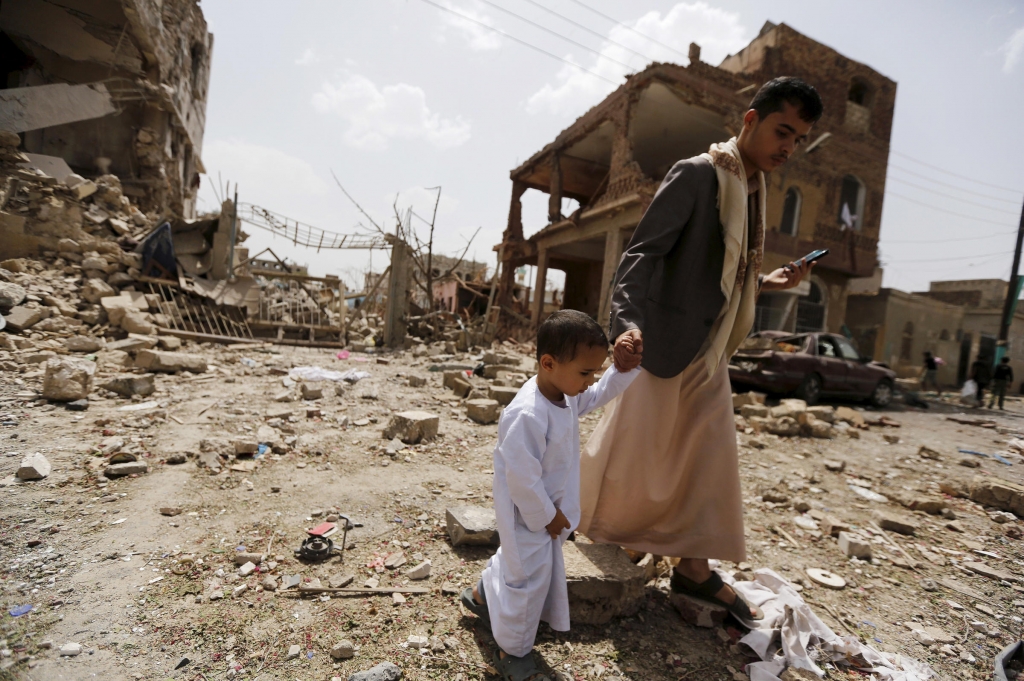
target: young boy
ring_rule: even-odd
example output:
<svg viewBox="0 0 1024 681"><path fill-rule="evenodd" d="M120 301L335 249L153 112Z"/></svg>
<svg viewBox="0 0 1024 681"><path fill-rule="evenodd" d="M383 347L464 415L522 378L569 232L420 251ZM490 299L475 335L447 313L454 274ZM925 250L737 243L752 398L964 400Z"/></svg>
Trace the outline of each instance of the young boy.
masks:
<svg viewBox="0 0 1024 681"><path fill-rule="evenodd" d="M544 678L530 655L540 620L546 621L556 631L569 630L569 609L562 546L570 531L580 520L580 447L578 417L602 406L624 391L639 373L640 347L615 355L615 362L594 386L594 378L608 356L609 343L601 327L585 313L563 309L552 314L538 329L537 342L538 374L527 382L502 414L494 457L493 495L501 545L487 565L476 587L462 592L461 601L466 608L481 617L490 628L500 648L493 662L503 679L539 681Z"/></svg>

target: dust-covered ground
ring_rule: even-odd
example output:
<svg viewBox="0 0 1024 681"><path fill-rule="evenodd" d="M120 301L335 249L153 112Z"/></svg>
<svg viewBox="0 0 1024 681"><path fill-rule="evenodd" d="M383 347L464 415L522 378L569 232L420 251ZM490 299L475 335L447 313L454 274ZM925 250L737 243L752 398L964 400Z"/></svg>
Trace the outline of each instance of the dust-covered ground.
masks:
<svg viewBox="0 0 1024 681"><path fill-rule="evenodd" d="M395 662L409 679L494 679L487 670L496 646L487 631L459 608L457 591L474 583L492 550L451 546L445 527L445 507L455 504L489 504L495 426L468 421L463 402L442 386L441 364L476 364L473 355L415 357L409 353L337 357L335 351L269 346L248 348L188 344L181 350L206 357L212 367L204 374L157 374L155 394L132 400L94 389L87 412L75 412L37 398L44 366L25 360L0 381L0 578L3 606L2 676L23 679L340 679L384 661ZM837 429L830 440L739 432L749 565L722 565L728 572L771 568L798 586L817 615L839 634L858 636L878 649L926 661L945 679L989 679L994 653L1017 638L1024 602L1019 521L965 499L975 476L996 476L1019 482L1023 463L1008 444L1021 426L1021 404L1012 399L1009 412L978 411L934 402L928 411L894 408L884 414L898 425ZM741 679L748 657L737 644L737 629L704 629L687 626L669 602L664 561L637 613L602 626L576 626L567 634L541 629L536 650L549 673L572 679ZM355 522L344 556L309 565L293 557L307 530L339 513ZM299 386L288 386L287 370L297 366L366 370L371 376L303 402ZM393 413L413 409L440 415L439 437L401 450L381 436ZM398 603L390 594L301 596L281 582L298 574L306 584L363 586L372 577L382 586L426 587ZM849 560L829 530L841 524L860 532L875 554L871 562ZM104 446L149 462L149 473L107 480ZM12 478L25 454L43 452L54 468L44 480L23 483ZM823 568L846 578L843 590L825 589L807 578L808 568ZM916 527L912 536L877 528L880 509ZM265 554L257 570L242 578L234 559L238 552ZM234 457L235 442L274 444L257 458ZM62 348L39 337L10 356ZM429 558L430 578L411 582L405 571ZM347 639L355 656L336 660L330 651ZM961 448L988 454L1004 450L1007 462L958 452ZM126 369L102 364L93 384ZM601 416L593 413L581 423L585 439ZM828 679L862 677L831 666ZM856 489L884 494L890 501L872 501ZM425 648L409 646L410 636L426 636ZM410 387L409 376L427 379L421 387ZM275 401L287 390L295 401ZM277 590L262 587L270 575ZM185 463L166 463L184 453Z"/></svg>

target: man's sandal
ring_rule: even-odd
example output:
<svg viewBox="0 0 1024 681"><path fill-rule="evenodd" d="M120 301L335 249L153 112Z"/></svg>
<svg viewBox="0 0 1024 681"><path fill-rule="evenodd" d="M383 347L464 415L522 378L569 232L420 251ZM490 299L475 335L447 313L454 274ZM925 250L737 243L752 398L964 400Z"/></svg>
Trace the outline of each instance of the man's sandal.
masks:
<svg viewBox="0 0 1024 681"><path fill-rule="evenodd" d="M749 628L753 628L748 623L762 620L764 616L763 611L755 606L750 606L734 589L735 599L731 604L726 603L715 596L725 585L721 577L716 571L712 570L709 578L703 582L698 583L681 574L677 570L673 570L670 582L671 590L676 593L682 594L705 601L718 606L724 608L740 622ZM756 614L751 616L751 610Z"/></svg>
<svg viewBox="0 0 1024 681"><path fill-rule="evenodd" d="M477 589L483 604L477 603L473 594L473 587L468 587L461 592L460 601L463 607L479 617L482 623L490 630L491 626L484 588L482 582L478 580Z"/></svg>
<svg viewBox="0 0 1024 681"><path fill-rule="evenodd" d="M503 681L551 681L551 679L539 669L533 659L532 653L522 657L516 657L511 655L501 658L500 651L495 651L493 661L493 666L497 671Z"/></svg>

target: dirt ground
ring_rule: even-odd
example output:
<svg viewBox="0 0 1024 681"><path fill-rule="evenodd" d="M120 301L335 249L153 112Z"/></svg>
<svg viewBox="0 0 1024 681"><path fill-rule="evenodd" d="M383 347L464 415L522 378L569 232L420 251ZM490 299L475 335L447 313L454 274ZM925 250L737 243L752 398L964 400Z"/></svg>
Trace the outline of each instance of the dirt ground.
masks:
<svg viewBox="0 0 1024 681"><path fill-rule="evenodd" d="M283 347L243 349L188 344L183 350L204 355L214 367L204 375L158 375L155 407L126 412L133 400L93 394L88 411L75 412L36 399L43 365L27 365L0 380L0 572L4 677L48 681L79 679L342 679L385 660L401 666L406 679L484 679L495 647L475 617L462 615L454 592L475 582L491 550L452 546L445 530L446 505L489 502L495 426L474 424L431 365L473 362L470 356L418 358L399 352L386 366L363 354L339 361L333 351ZM750 565L723 565L726 570L772 568L798 585L817 614L838 633L856 635L880 649L925 660L945 679L989 679L994 654L1018 636L1024 603L1019 522L942 492L984 474L1022 481L1020 457L1011 465L958 453L958 447L993 454L1024 425L1019 400L1005 413L935 403L926 411L894 407L885 413L900 424L818 439L739 433ZM536 651L551 672L570 679L742 679L747 657L735 644L738 631L686 626L667 599L667 579L651 580L640 613L602 626L576 626L567 635L542 628ZM384 586L406 584L405 571L424 558L433 562L430 579L408 584L431 589L397 604L390 595L300 598L291 591L264 591L260 585L267 574L330 582L349 574L357 587L373 576ZM873 511L883 508L917 523L916 536L875 532L873 562L850 561L819 527L827 516L870 532ZM306 365L369 371L370 377L314 402L276 402L289 367ZM292 556L308 529L340 511L355 522L344 557L308 566ZM281 435L280 455L269 451L253 461L229 461L217 475L200 464L211 440L255 439L270 418ZM440 437L390 454L380 432L394 411L422 409L440 415ZM146 475L106 480L97 448L114 436L151 465ZM856 486L895 497L924 495L945 501L947 518L867 499L854 492ZM23 483L11 479L23 456L36 451L48 456L54 471L42 481ZM814 585L804 571L816 567L831 570L848 580L840 592ZM232 557L242 550L268 555L259 572L240 578ZM984 577L961 566L973 559L1014 576L1010 582ZM343 638L355 645L355 657L335 661L329 651ZM933 626L950 639L920 642L910 629ZM958 413L965 419L993 418L1000 430L947 420ZM402 549L408 562L394 571L383 567L384 558ZM429 638L421 651L406 645L411 634ZM581 423L585 439L600 418L594 413ZM59 656L60 647L80 643L81 655ZM922 444L939 453L939 461L918 456ZM170 465L164 459L188 452L186 463ZM408 387L410 374L427 379L423 387ZM840 472L826 469L825 460L846 462ZM8 611L26 604L32 611L15 617ZM831 680L857 676L831 668ZM974 458L981 468L957 465L961 458ZM161 515L164 507L181 507L178 516Z"/></svg>

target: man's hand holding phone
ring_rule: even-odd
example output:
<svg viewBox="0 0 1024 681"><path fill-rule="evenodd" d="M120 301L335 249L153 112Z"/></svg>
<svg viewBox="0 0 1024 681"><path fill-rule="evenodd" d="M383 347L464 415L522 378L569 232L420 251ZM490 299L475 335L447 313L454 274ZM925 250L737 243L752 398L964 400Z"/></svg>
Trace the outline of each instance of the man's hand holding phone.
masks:
<svg viewBox="0 0 1024 681"><path fill-rule="evenodd" d="M817 260L828 254L828 249L813 251L799 260L790 263L772 272L764 277L761 287L761 291L774 291L791 289L797 286L812 270Z"/></svg>

